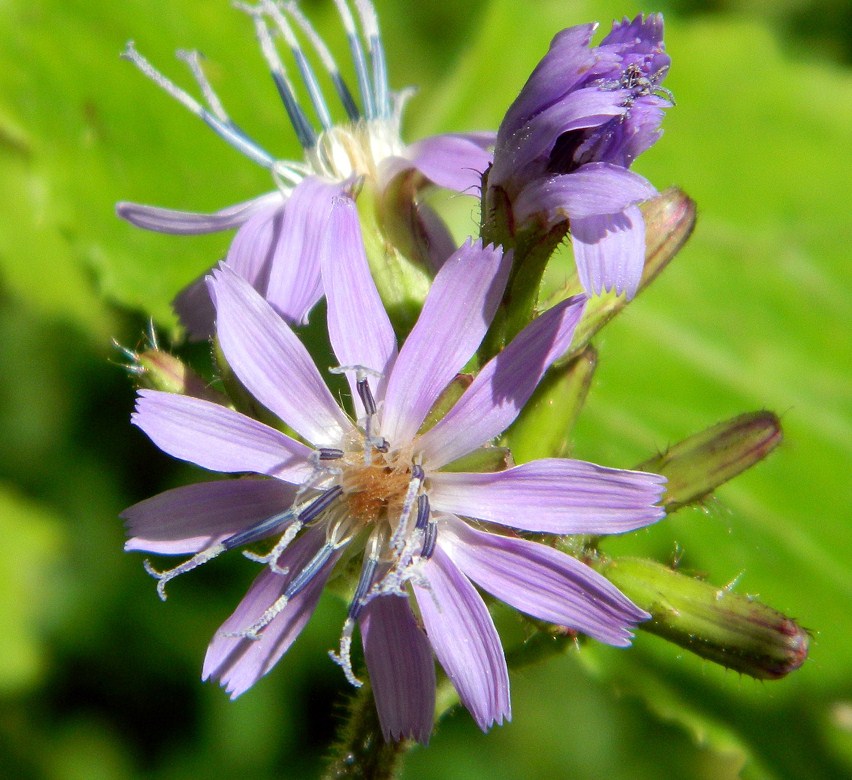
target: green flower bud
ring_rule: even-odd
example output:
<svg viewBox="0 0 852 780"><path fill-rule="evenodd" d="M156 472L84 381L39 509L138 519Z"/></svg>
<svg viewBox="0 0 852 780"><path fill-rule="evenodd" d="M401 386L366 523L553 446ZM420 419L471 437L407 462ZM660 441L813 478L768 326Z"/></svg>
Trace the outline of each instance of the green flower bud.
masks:
<svg viewBox="0 0 852 780"><path fill-rule="evenodd" d="M134 355L135 363L134 373L138 378L140 386L166 392L191 396L219 403L227 403L223 395L209 387L207 383L178 358L155 347Z"/></svg>
<svg viewBox="0 0 852 780"><path fill-rule="evenodd" d="M637 469L659 473L667 477L666 492L662 502L667 512L672 512L683 506L699 501L719 486L746 470L767 456L783 440L779 418L769 410L743 414L681 441L664 452L640 464Z"/></svg>
<svg viewBox="0 0 852 780"><path fill-rule="evenodd" d="M651 619L638 625L641 629L657 635L703 658L759 679L780 679L801 666L807 658L810 634L792 619L750 597L733 593L727 588L719 588L707 582L689 577L654 561L635 558L617 558L601 562L598 567L601 573L637 604L651 614Z"/></svg>

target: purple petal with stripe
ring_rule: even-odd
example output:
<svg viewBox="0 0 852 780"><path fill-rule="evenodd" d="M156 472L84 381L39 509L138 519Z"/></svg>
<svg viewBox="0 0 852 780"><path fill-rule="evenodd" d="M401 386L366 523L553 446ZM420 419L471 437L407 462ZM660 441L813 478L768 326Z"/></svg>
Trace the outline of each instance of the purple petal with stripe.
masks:
<svg viewBox="0 0 852 780"><path fill-rule="evenodd" d="M213 679L219 681L233 699L241 695L272 669L296 639L313 613L324 586L339 556L339 551L262 631L258 640L228 636L224 634L247 629L281 596L290 582L302 569L325 542L325 528L317 528L302 534L279 558L278 565L289 570L288 574L283 576L266 569L258 576L235 611L223 624L209 645L203 666L202 680Z"/></svg>
<svg viewBox="0 0 852 780"><path fill-rule="evenodd" d="M502 524L527 531L563 534L616 534L643 527L662 518L665 512L656 504L664 493L665 478L657 474L608 468L581 461L565 459L541 459L500 472L488 473L431 473L429 497L432 509Z"/></svg>
<svg viewBox="0 0 852 780"><path fill-rule="evenodd" d="M272 192L242 203L211 213L188 212L121 201L116 207L117 215L137 227L158 232L186 235L203 234L222 231L238 227L244 223L254 214L271 206L280 205L284 200L284 196L279 192Z"/></svg>
<svg viewBox="0 0 852 780"><path fill-rule="evenodd" d="M548 546L527 540L500 536L475 530L457 519L449 519L440 531L442 547L461 570L482 588L509 605L536 618L574 629L605 643L617 646L628 646L632 639L631 629L650 616L634 604L606 579L578 560Z"/></svg>
<svg viewBox="0 0 852 780"><path fill-rule="evenodd" d="M273 255L270 260L268 275L268 283L264 296L276 310L290 322L302 324L307 322L309 312L322 296L320 258L327 229L332 200L343 192L347 184L339 182L331 183L315 177L307 177L296 186L287 201L280 232L277 236Z"/></svg>
<svg viewBox="0 0 852 780"><path fill-rule="evenodd" d="M383 397L392 364L397 354L396 337L370 272L365 252L357 208L350 198L336 198L331 213L327 234L322 253L322 276L328 304L328 326L331 343L340 366L363 366L379 373L382 378L369 380L375 397ZM347 376L356 410L356 416L360 418L364 413L363 405L355 389L355 377L348 371Z"/></svg>
<svg viewBox="0 0 852 780"><path fill-rule="evenodd" d="M414 591L428 637L436 656L459 694L460 699L483 731L503 721L511 719L508 672L502 647L491 617L480 595L439 546L425 565L422 572L428 587L414 585Z"/></svg>
<svg viewBox="0 0 852 780"><path fill-rule="evenodd" d="M587 48L597 25L591 23L565 29L556 35L552 41L549 50L536 67L517 97L508 110L498 132L498 139L515 131L533 116L559 101L589 75L598 57L597 53Z"/></svg>
<svg viewBox="0 0 852 780"><path fill-rule="evenodd" d="M194 463L204 468L221 472L252 472L276 477L291 482L301 482L313 472L308 460L312 452L308 447L277 430L223 406L197 398L150 390L140 390L131 421L143 430L160 449L174 457Z"/></svg>
<svg viewBox="0 0 852 780"><path fill-rule="evenodd" d="M586 300L585 296L575 296L554 306L531 323L499 354L486 364L463 395L446 416L417 441L417 449L422 452L428 469L437 469L484 444L507 428L525 405L544 373L554 361L566 352L571 342L574 330L581 317Z"/></svg>
<svg viewBox="0 0 852 780"><path fill-rule="evenodd" d="M443 266L435 278L417 323L401 349L388 384L382 419L382 435L391 442L410 441L440 394L471 357L480 344L501 300L511 265L511 256L492 246L484 247L478 242L464 244Z"/></svg>
<svg viewBox="0 0 852 780"><path fill-rule="evenodd" d="M130 537L125 545L127 551L139 550L163 554L187 554L199 552L244 529L285 510L292 504L296 491L295 487L274 479L232 479L190 485L172 489L133 505L121 513Z"/></svg>
<svg viewBox="0 0 852 780"><path fill-rule="evenodd" d="M366 662L384 738L387 742L410 738L426 744L432 731L435 705L435 671L431 647L425 634L415 621L407 598L391 595L373 599L362 612L360 627Z"/></svg>
<svg viewBox="0 0 852 780"><path fill-rule="evenodd" d="M622 213L571 219L572 245L580 281L586 291L593 295L612 290L619 294L626 293L628 300L634 297L640 284L645 258L645 223L641 212L637 206L630 206Z"/></svg>
<svg viewBox="0 0 852 780"><path fill-rule="evenodd" d="M555 175L536 180L523 189L514 203L514 215L518 225L534 218L541 221L549 227L567 219L571 220L600 215L620 213L629 206L655 196L656 190L643 177L615 165L600 162L584 165L573 173Z"/></svg>
<svg viewBox="0 0 852 780"><path fill-rule="evenodd" d="M337 446L344 432L352 426L330 392L306 349L290 328L252 287L224 264L212 274L209 284L217 311L217 330L221 347L230 366L253 396L308 441L318 446Z"/></svg>
<svg viewBox="0 0 852 780"><path fill-rule="evenodd" d="M540 161L541 170L535 171L534 176L543 173L549 156L560 135L569 131L598 126L625 112L623 104L625 95L622 90L603 91L596 87L579 89L540 113L507 137L501 139L494 156L495 162L489 174L489 186L500 185L510 177L517 174L533 161Z"/></svg>

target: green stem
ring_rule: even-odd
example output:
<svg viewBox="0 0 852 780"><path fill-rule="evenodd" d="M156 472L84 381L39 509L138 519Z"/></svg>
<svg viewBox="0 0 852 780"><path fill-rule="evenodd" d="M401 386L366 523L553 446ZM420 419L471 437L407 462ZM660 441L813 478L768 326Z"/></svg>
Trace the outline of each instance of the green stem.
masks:
<svg viewBox="0 0 852 780"><path fill-rule="evenodd" d="M323 780L391 780L399 776L405 755L415 743L410 740L387 742L383 738L370 685L365 683L351 698L347 704L345 717L339 728L337 741L332 747L330 760L326 770L322 776Z"/></svg>

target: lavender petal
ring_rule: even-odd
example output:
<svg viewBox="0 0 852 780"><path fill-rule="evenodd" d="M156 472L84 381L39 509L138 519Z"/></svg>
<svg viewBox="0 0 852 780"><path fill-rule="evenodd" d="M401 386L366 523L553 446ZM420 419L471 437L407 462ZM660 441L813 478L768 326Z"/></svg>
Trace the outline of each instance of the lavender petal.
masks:
<svg viewBox="0 0 852 780"><path fill-rule="evenodd" d="M562 534L616 534L643 527L662 518L665 510L656 505L664 492L665 478L656 474L608 468L581 461L565 459L541 459L498 473L432 473L429 497L433 510L471 517L529 531Z"/></svg>
<svg viewBox="0 0 852 780"><path fill-rule="evenodd" d="M344 432L352 428L350 423L331 394L306 349L290 328L252 287L224 264L212 274L209 284L217 310L217 327L221 347L230 366L254 397L307 440L318 446L337 446Z"/></svg>
<svg viewBox="0 0 852 780"><path fill-rule="evenodd" d="M572 243L579 277L584 289L593 294L614 290L617 294L626 293L628 300L634 297L641 281L645 257L645 223L641 212L637 206L630 206L623 213L572 219L571 224Z"/></svg>
<svg viewBox="0 0 852 780"><path fill-rule="evenodd" d="M514 216L519 225L534 218L543 222L544 226L551 226L567 219L574 220L592 216L621 213L629 206L653 197L657 192L644 178L621 167L601 162L586 164L573 173L559 174L535 180L521 191L514 204Z"/></svg>
<svg viewBox="0 0 852 780"><path fill-rule="evenodd" d="M266 569L257 577L234 612L223 624L208 646L201 678L218 680L233 699L241 695L272 669L296 639L312 614L329 575L340 554L336 554L299 594L295 596L262 632L258 640L224 635L247 629L283 594L289 584L325 542L324 528L318 528L301 535L279 558L278 565L290 571L283 576Z"/></svg>
<svg viewBox="0 0 852 780"><path fill-rule="evenodd" d="M335 198L321 257L322 275L328 306L328 326L331 343L340 366L363 366L380 373L380 379L371 381L371 388L377 397L383 397L390 371L397 354L396 337L370 272L365 252L357 208L350 198ZM347 372L358 419L364 414L364 408L355 387L355 376Z"/></svg>
<svg viewBox="0 0 852 780"><path fill-rule="evenodd" d="M449 413L418 440L418 449L424 453L424 466L435 470L484 444L507 428L527 401L548 367L568 349L585 304L585 296L575 296L548 310L531 323L499 354L484 367Z"/></svg>
<svg viewBox="0 0 852 780"><path fill-rule="evenodd" d="M382 433L390 441L406 441L412 438L439 395L470 358L481 342L495 313L505 287L511 265L511 256L492 246L483 247L478 242L464 244L443 266L435 278L417 323L402 348L388 383L382 420Z"/></svg>
<svg viewBox="0 0 852 780"><path fill-rule="evenodd" d="M283 433L221 405L192 397L151 390L141 390L131 420L145 432L160 449L174 457L191 462L210 470L224 472L252 472L276 477L291 482L300 482L310 475L311 469L308 460L312 450Z"/></svg>
<svg viewBox="0 0 852 780"><path fill-rule="evenodd" d="M360 627L366 662L384 738L387 742L410 738L426 744L432 731L435 705L435 671L431 647L426 636L413 617L407 598L390 595L372 599L365 608L360 619Z"/></svg>
<svg viewBox="0 0 852 780"><path fill-rule="evenodd" d="M454 563L468 576L492 595L519 610L540 619L577 630L605 643L617 646L627 646L631 643L633 626L651 616L635 605L610 582L580 561L548 546L527 540L500 536L475 530L458 519L449 519L441 529L441 543Z"/></svg>
<svg viewBox="0 0 852 780"><path fill-rule="evenodd" d="M243 479L239 480L223 480L178 487L137 503L126 509L120 515L125 522L129 538L125 545L127 551L141 550L162 554L193 554L210 547L228 537L282 511L292 504L297 488L275 479Z"/></svg>
<svg viewBox="0 0 852 780"><path fill-rule="evenodd" d="M258 211L283 202L284 196L279 192L271 192L245 202L211 213L187 212L127 202L118 202L116 209L117 215L137 227L158 232L185 235L203 234L222 231L239 227Z"/></svg>
<svg viewBox="0 0 852 780"><path fill-rule="evenodd" d="M460 699L484 732L493 724L511 719L508 672L502 647L491 617L480 595L439 546L423 568L423 576L429 587L414 585L414 591L428 637L438 659L459 694Z"/></svg>

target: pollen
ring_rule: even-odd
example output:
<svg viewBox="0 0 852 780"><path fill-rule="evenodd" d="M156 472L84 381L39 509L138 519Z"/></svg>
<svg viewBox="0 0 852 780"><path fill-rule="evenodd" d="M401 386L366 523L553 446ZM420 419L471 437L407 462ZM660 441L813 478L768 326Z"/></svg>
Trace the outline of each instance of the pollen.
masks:
<svg viewBox="0 0 852 780"><path fill-rule="evenodd" d="M402 506L411 480L410 468L401 468L384 460L378 452L371 465L353 464L344 469L341 482L351 518L362 525L373 524L383 519L394 521Z"/></svg>

